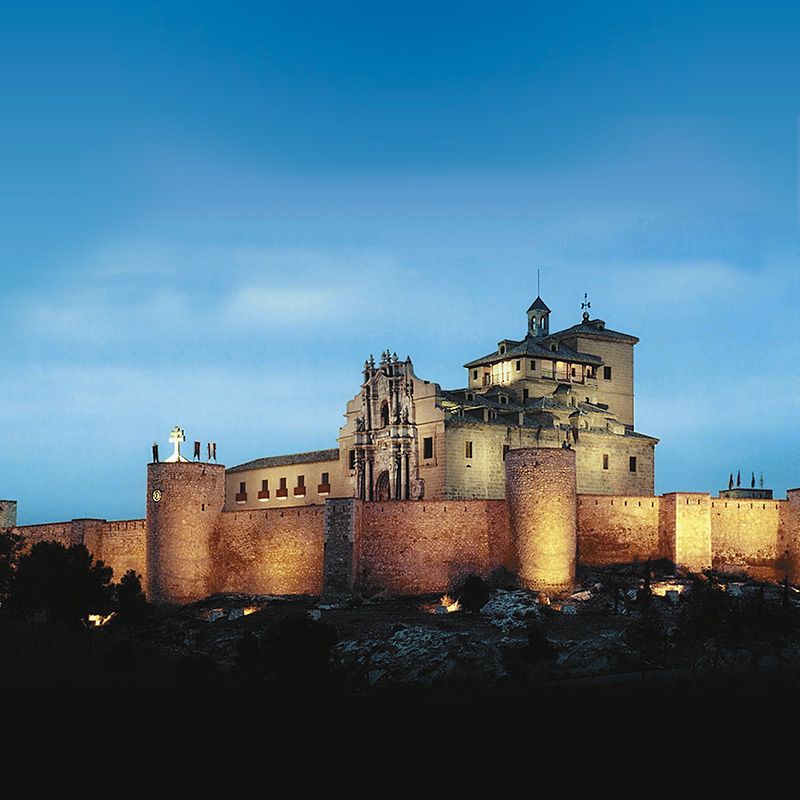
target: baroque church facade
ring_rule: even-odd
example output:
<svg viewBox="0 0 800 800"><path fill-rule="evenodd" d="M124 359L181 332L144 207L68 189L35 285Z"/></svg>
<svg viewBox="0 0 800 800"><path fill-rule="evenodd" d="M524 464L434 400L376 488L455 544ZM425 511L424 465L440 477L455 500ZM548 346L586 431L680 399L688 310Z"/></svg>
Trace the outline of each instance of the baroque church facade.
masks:
<svg viewBox="0 0 800 800"><path fill-rule="evenodd" d="M654 492L654 453L658 439L634 430L634 349L637 337L607 328L603 320L590 318L587 310L578 324L550 333L550 309L538 295L527 311L525 335L520 339L501 339L493 352L466 363L466 387L450 391L416 376L411 359L385 351L377 362L372 356L364 364L360 392L348 402L336 449L261 458L226 470L226 511L321 504L329 497L353 497L364 500L394 500L501 499L505 497L505 459L510 450L528 447L568 448L575 451L578 493L652 496Z"/></svg>

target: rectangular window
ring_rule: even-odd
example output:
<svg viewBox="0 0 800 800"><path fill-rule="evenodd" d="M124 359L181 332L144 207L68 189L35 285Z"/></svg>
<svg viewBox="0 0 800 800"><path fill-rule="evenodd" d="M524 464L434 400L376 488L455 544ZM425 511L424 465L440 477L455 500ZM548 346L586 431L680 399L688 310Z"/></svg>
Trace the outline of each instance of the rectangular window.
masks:
<svg viewBox="0 0 800 800"><path fill-rule="evenodd" d="M478 370L476 369L477 370L473 370L473 379L476 380L478 379Z"/></svg>
<svg viewBox="0 0 800 800"><path fill-rule="evenodd" d="M529 390L527 389L523 389L523 400L527 400L529 397Z"/></svg>
<svg viewBox="0 0 800 800"><path fill-rule="evenodd" d="M629 471L632 472L636 472L637 470L637 457L635 456L630 456L629 461Z"/></svg>
<svg viewBox="0 0 800 800"><path fill-rule="evenodd" d="M573 367L571 369L571 375L572 377L576 377L576 369L577 368Z"/></svg>
<svg viewBox="0 0 800 800"><path fill-rule="evenodd" d="M603 470L608 470L609 468L609 458L608 454L603 454Z"/></svg>
<svg viewBox="0 0 800 800"><path fill-rule="evenodd" d="M240 482L239 487L239 493L242 494L246 493L246 482Z"/></svg>
<svg viewBox="0 0 800 800"><path fill-rule="evenodd" d="M423 459L433 459L433 437L423 437Z"/></svg>
<svg viewBox="0 0 800 800"><path fill-rule="evenodd" d="M536 363L533 359L531 362L530 360L530 368L533 372L534 371L536 370Z"/></svg>
<svg viewBox="0 0 800 800"><path fill-rule="evenodd" d="M503 445L502 452L502 456L504 462L508 453L510 449L510 446L506 444L507 445Z"/></svg>
<svg viewBox="0 0 800 800"><path fill-rule="evenodd" d="M305 482L304 475L299 475L297 478L297 486L299 487L303 487L305 486Z"/></svg>
<svg viewBox="0 0 800 800"><path fill-rule="evenodd" d="M280 479L280 489L282 490L286 490L287 486L287 478L283 477L281 478Z"/></svg>
<svg viewBox="0 0 800 800"><path fill-rule="evenodd" d="M264 492L268 491L268 481L269 480L266 479L262 480L262 486L261 491Z"/></svg>
<svg viewBox="0 0 800 800"><path fill-rule="evenodd" d="M520 371L521 369L521 361L516 361L516 366L515 364L516 371Z"/></svg>
<svg viewBox="0 0 800 800"><path fill-rule="evenodd" d="M465 459L472 459L473 455L473 445L472 441L466 441L465 444Z"/></svg>
<svg viewBox="0 0 800 800"><path fill-rule="evenodd" d="M323 472L321 476L321 484L325 485L329 485L330 481L329 480L329 473L325 472Z"/></svg>
<svg viewBox="0 0 800 800"><path fill-rule="evenodd" d="M349 464L349 469L351 470L355 469L356 457L355 450L350 449L348 456Z"/></svg>
<svg viewBox="0 0 800 800"><path fill-rule="evenodd" d="M603 369L604 375L604 379L606 380L610 380L612 376L612 370L610 366L605 366Z"/></svg>

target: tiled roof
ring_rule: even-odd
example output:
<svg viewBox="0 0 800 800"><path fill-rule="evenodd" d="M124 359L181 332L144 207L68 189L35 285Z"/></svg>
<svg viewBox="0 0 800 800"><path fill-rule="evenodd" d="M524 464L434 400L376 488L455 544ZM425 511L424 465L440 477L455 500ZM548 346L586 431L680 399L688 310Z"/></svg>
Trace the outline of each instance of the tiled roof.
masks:
<svg viewBox="0 0 800 800"><path fill-rule="evenodd" d="M612 339L620 340L634 344L639 341L638 337L616 331L606 328L603 320L596 319L581 323L553 334L550 336L559 337L566 335L572 335Z"/></svg>
<svg viewBox="0 0 800 800"><path fill-rule="evenodd" d="M337 448L293 454L275 456L258 459L230 468L226 472L233 473L265 468L326 461L339 460L339 450Z"/></svg>
<svg viewBox="0 0 800 800"><path fill-rule="evenodd" d="M466 368L491 364L519 357L532 357L593 365L601 365L604 361L598 356L584 353L580 353L570 348L558 339L556 334L539 339L528 336L516 346L510 348L501 354L497 351L465 364ZM558 351L550 350L550 343L558 343Z"/></svg>
<svg viewBox="0 0 800 800"><path fill-rule="evenodd" d="M541 310L549 312L551 311L540 297L538 295L530 307L529 306L528 312L535 310Z"/></svg>

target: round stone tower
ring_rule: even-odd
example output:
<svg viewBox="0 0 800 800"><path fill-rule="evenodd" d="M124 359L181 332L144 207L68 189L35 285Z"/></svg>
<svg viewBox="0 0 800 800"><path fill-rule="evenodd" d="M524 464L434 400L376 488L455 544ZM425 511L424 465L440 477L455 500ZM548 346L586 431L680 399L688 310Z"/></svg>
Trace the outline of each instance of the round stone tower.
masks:
<svg viewBox="0 0 800 800"><path fill-rule="evenodd" d="M787 490L787 504L785 512L786 517L785 528L786 546L788 558L787 570L789 581L796 585L800 583L800 488Z"/></svg>
<svg viewBox="0 0 800 800"><path fill-rule="evenodd" d="M518 558L520 583L526 588L555 593L570 589L575 585L577 546L576 509L576 455L574 450L562 448L524 448L509 451L506 456L506 493L509 510L511 530Z"/></svg>
<svg viewBox="0 0 800 800"><path fill-rule="evenodd" d="M17 502L13 500L0 500L0 529L12 528L16 526L17 522Z"/></svg>
<svg viewBox="0 0 800 800"><path fill-rule="evenodd" d="M194 462L179 461L148 464L147 530L146 547L147 569L146 592L148 599L155 603L184 603L199 600L211 593L211 565L213 536L225 499L225 469L222 465Z"/></svg>

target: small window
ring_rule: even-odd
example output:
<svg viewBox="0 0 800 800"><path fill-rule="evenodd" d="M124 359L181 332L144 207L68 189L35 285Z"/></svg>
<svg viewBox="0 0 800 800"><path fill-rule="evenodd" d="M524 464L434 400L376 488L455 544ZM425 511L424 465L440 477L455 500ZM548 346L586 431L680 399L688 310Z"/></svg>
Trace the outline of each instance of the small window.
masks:
<svg viewBox="0 0 800 800"><path fill-rule="evenodd" d="M465 459L472 459L473 455L473 441L465 441Z"/></svg>
<svg viewBox="0 0 800 800"><path fill-rule="evenodd" d="M471 393L467 393L466 398L467 401L473 401L474 399L474 395Z"/></svg>
<svg viewBox="0 0 800 800"><path fill-rule="evenodd" d="M348 456L349 469L351 470L355 469L356 459L356 455L355 450L350 449Z"/></svg>
<svg viewBox="0 0 800 800"><path fill-rule="evenodd" d="M519 361L516 361L516 366L515 364L516 371L520 371L521 369L521 361L517 360Z"/></svg>
<svg viewBox="0 0 800 800"><path fill-rule="evenodd" d="M552 352L556 352L558 348L558 344L554 343L550 345L550 349Z"/></svg>
<svg viewBox="0 0 800 800"><path fill-rule="evenodd" d="M268 491L268 481L267 479L263 479L261 483L261 491L264 492Z"/></svg>
<svg viewBox="0 0 800 800"><path fill-rule="evenodd" d="M535 371L536 369L536 362L537 361L534 360L530 361L530 367L531 371Z"/></svg>
<svg viewBox="0 0 800 800"><path fill-rule="evenodd" d="M637 472L637 456L629 456L629 472Z"/></svg>
<svg viewBox="0 0 800 800"><path fill-rule="evenodd" d="M241 494L245 494L246 492L246 482L240 482L239 487L239 493Z"/></svg>
<svg viewBox="0 0 800 800"><path fill-rule="evenodd" d="M473 371L473 379L476 380L478 379L478 370L476 369L474 370Z"/></svg>
<svg viewBox="0 0 800 800"><path fill-rule="evenodd" d="M612 377L612 369L610 366L606 366L603 368L604 378L606 380L610 380Z"/></svg>
<svg viewBox="0 0 800 800"><path fill-rule="evenodd" d="M571 375L572 377L576 377L576 369L577 368L573 367L571 369Z"/></svg>
<svg viewBox="0 0 800 800"><path fill-rule="evenodd" d="M608 470L609 468L609 455L607 454L603 454L602 461L603 466L603 470Z"/></svg>
<svg viewBox="0 0 800 800"><path fill-rule="evenodd" d="M299 475L297 478L297 487L304 487L305 485L305 480L304 475Z"/></svg>
<svg viewBox="0 0 800 800"><path fill-rule="evenodd" d="M529 397L529 389L523 389L523 400L527 400Z"/></svg>
<svg viewBox="0 0 800 800"><path fill-rule="evenodd" d="M433 437L423 437L423 459L433 459Z"/></svg>
<svg viewBox="0 0 800 800"><path fill-rule="evenodd" d="M503 404L507 404L508 400L507 397L503 396L501 396L500 399L500 403Z"/></svg>
<svg viewBox="0 0 800 800"><path fill-rule="evenodd" d="M499 349L499 353L502 354L506 353L505 352L505 346L503 345L501 345Z"/></svg>
<svg viewBox="0 0 800 800"><path fill-rule="evenodd" d="M280 489L282 490L286 490L287 488L287 478L283 477L281 478L280 479Z"/></svg>
<svg viewBox="0 0 800 800"><path fill-rule="evenodd" d="M510 449L509 445L505 444L502 448L502 458L504 462L508 453Z"/></svg>
<svg viewBox="0 0 800 800"><path fill-rule="evenodd" d="M323 472L321 476L321 484L325 485L329 485L330 481L329 480L329 473L325 472Z"/></svg>

